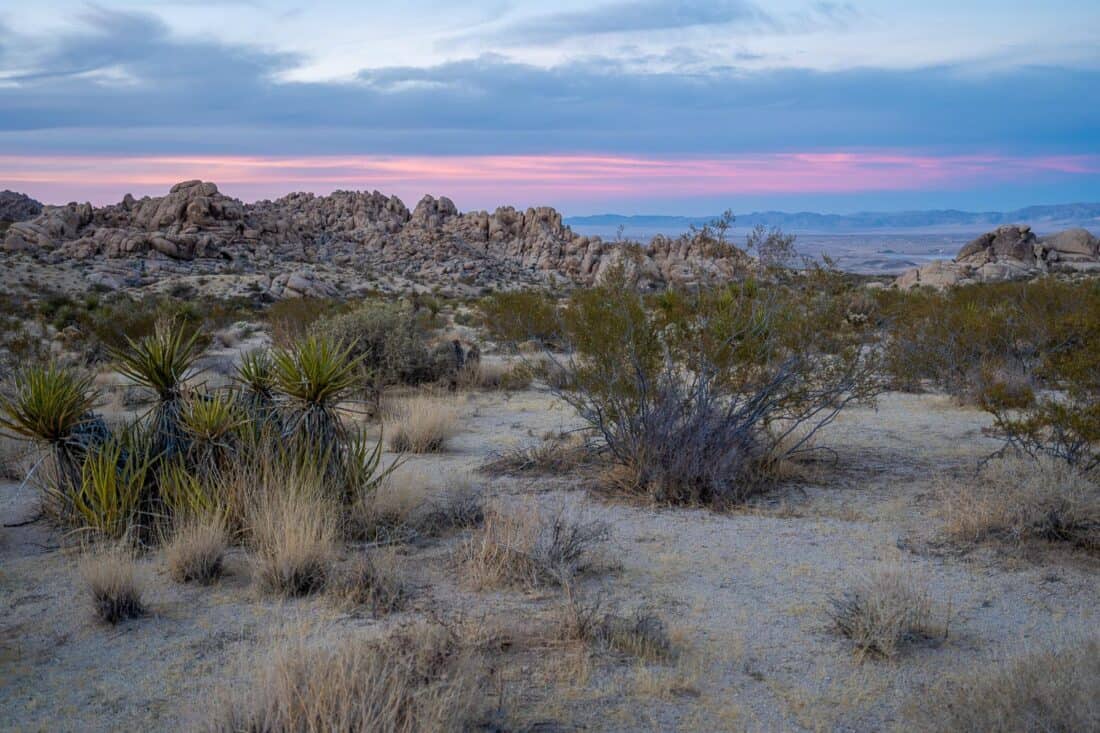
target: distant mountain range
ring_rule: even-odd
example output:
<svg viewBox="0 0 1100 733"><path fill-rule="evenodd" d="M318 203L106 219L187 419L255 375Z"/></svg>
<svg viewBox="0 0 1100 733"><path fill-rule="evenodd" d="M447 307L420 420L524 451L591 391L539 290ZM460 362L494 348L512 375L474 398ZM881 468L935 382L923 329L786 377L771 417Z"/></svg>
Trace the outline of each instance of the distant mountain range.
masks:
<svg viewBox="0 0 1100 733"><path fill-rule="evenodd" d="M939 210L884 212L862 212L842 215L807 212L788 213L771 211L736 215L736 229L750 228L760 224L770 227L777 226L786 230L823 233L904 230L960 231L964 230L978 232L1004 224L1029 224L1037 230L1052 230L1078 226L1093 229L1100 228L1100 203L1076 203L1059 205L1038 205L1006 212L969 212L957 210ZM609 230L623 225L629 235L632 230L657 231L681 231L716 220L718 216L696 217L603 214L590 216L567 217L564 222L580 232L588 229Z"/></svg>

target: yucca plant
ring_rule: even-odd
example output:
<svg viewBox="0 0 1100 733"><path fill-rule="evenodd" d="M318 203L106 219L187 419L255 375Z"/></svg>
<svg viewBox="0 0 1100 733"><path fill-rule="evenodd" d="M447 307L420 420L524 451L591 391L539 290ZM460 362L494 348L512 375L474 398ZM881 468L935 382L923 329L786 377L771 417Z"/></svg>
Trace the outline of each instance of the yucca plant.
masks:
<svg viewBox="0 0 1100 733"><path fill-rule="evenodd" d="M387 467L382 468L382 457L384 440L381 435L373 443L363 433L357 433L350 437L346 444L343 457L341 474L338 478L346 504L361 501L376 490L380 484L404 462L404 457L395 458Z"/></svg>
<svg viewBox="0 0 1100 733"><path fill-rule="evenodd" d="M200 474L214 472L223 468L234 452L238 441L238 431L247 421L239 409L231 393L206 393L186 401L180 416L180 422L188 439L187 454L190 465Z"/></svg>
<svg viewBox="0 0 1100 733"><path fill-rule="evenodd" d="M89 448L103 441L110 434L101 418L92 411L99 397L91 379L52 363L42 366L28 367L16 373L9 393L0 395L0 427L17 439L34 442L50 450L55 463L54 485L48 487L53 495L68 498L80 483L81 465Z"/></svg>
<svg viewBox="0 0 1100 733"><path fill-rule="evenodd" d="M218 503L208 485L186 466L182 459L177 458L162 463L157 472L157 482L161 500L167 513L176 519L181 518L203 516L211 516L217 513Z"/></svg>
<svg viewBox="0 0 1100 733"><path fill-rule="evenodd" d="M236 366L233 379L240 387L246 404L258 418L266 418L273 409L275 384L274 364L270 351L266 349L255 349L241 355L240 363Z"/></svg>
<svg viewBox="0 0 1100 733"><path fill-rule="evenodd" d="M161 319L155 324L153 333L136 341L127 337L127 348L112 350L111 355L117 363L119 372L141 386L153 392L157 401L150 414L150 429L157 452L172 455L185 448L187 438L181 423L184 381L194 375L194 365L201 352L198 330L187 334L180 324L173 320Z"/></svg>
<svg viewBox="0 0 1100 733"><path fill-rule="evenodd" d="M329 446L346 440L347 433L336 410L337 404L355 384L359 360L352 357L352 348L323 336L307 336L289 347L276 349L272 354L274 382L285 403L284 435L324 450Z"/></svg>
<svg viewBox="0 0 1100 733"><path fill-rule="evenodd" d="M147 482L153 458L139 439L114 437L86 452L82 468L80 488L72 498L76 515L86 527L107 538L119 539L128 535L136 524L146 494Z"/></svg>

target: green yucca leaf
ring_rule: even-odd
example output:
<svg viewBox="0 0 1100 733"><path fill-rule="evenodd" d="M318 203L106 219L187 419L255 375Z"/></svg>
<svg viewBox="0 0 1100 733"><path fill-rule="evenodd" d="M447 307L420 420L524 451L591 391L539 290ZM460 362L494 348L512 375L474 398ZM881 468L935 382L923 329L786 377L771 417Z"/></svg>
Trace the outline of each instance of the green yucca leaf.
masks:
<svg viewBox="0 0 1100 733"><path fill-rule="evenodd" d="M98 393L93 388L91 377L78 375L53 363L43 366L27 367L16 374L11 395L0 395L0 426L19 438L57 444L66 441L88 416L98 400Z"/></svg>
<svg viewBox="0 0 1100 733"><path fill-rule="evenodd" d="M240 413L233 397L227 394L212 393L188 401L181 412L181 424L190 436L197 441L212 443L223 441L246 422Z"/></svg>
<svg viewBox="0 0 1100 733"><path fill-rule="evenodd" d="M112 438L88 451L83 462L80 488L72 502L78 515L88 527L110 538L120 538L126 535L136 518L144 493L148 473L153 460L149 453L119 438Z"/></svg>
<svg viewBox="0 0 1100 733"><path fill-rule="evenodd" d="M270 397L275 384L274 371L274 364L270 352L266 349L256 349L242 354L240 364L235 368L234 380L244 387L251 394L265 398Z"/></svg>
<svg viewBox="0 0 1100 733"><path fill-rule="evenodd" d="M323 336L308 336L288 348L276 349L272 355L274 382L278 390L293 400L308 406L329 407L336 403L355 383L359 360L352 357L352 346L346 346Z"/></svg>
<svg viewBox="0 0 1100 733"><path fill-rule="evenodd" d="M158 483L162 501L172 517L189 516L199 516L213 513L217 508L217 503L212 493L204 483L187 468L182 460L171 460L162 465L158 473Z"/></svg>
<svg viewBox="0 0 1100 733"><path fill-rule="evenodd" d="M194 364L201 352L200 334L197 330L187 335L181 325L174 320L161 319L156 323L152 334L136 341L127 337L127 348L113 349L111 355L118 365L119 372L136 383L153 391L162 401L178 399L183 381L189 377Z"/></svg>

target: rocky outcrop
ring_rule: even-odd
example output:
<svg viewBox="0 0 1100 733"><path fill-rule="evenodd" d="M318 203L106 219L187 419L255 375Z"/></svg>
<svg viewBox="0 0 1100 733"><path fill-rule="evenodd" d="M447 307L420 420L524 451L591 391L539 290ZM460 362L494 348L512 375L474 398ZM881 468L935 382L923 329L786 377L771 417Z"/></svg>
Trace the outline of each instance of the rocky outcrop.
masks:
<svg viewBox="0 0 1100 733"><path fill-rule="evenodd" d="M1070 275L1095 272L1100 274L1100 241L1085 229L1072 229L1039 238L1028 226L1001 226L977 238L962 247L954 260L933 262L907 271L897 278L895 285L902 289L925 286L939 289L956 285L1029 279L1048 274Z"/></svg>
<svg viewBox="0 0 1100 733"><path fill-rule="evenodd" d="M24 194L8 190L0 191L0 223L9 223L20 222L38 216L42 211L44 205Z"/></svg>
<svg viewBox="0 0 1100 733"><path fill-rule="evenodd" d="M127 195L120 203L95 209L87 203L45 208L36 218L13 225L4 240L4 249L60 263L84 263L90 281L107 288L119 283L145 283L171 277L233 273L251 276L250 285L275 297L326 296L346 293L349 287L371 288L387 278L415 284L457 286L471 290L517 287L555 281L593 284L618 264L628 269L642 287L733 278L749 259L742 251L700 235L678 239L656 238L649 248L613 243L575 234L553 208L541 207L521 211L511 207L461 213L450 199L425 196L411 212L400 199L377 192L338 191L324 197L300 192L276 200L244 204L219 192L215 183L189 181L174 185L166 196L137 199Z"/></svg>

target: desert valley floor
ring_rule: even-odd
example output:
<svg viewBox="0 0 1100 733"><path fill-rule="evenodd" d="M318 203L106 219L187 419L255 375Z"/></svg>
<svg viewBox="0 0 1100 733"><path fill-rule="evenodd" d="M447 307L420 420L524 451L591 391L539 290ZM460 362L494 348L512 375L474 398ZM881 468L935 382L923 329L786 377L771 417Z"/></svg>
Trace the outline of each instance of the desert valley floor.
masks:
<svg viewBox="0 0 1100 733"><path fill-rule="evenodd" d="M405 609L380 619L339 610L320 596L282 602L259 594L250 586L248 558L234 549L228 575L210 587L190 587L171 582L156 551L141 558L150 615L109 628L93 622L81 595L70 541L41 521L23 524L36 511L36 496L12 482L0 485L0 667L4 676L0 728L7 730L177 730L201 727L213 704L234 688L280 638L374 635L425 617L479 631L490 651L492 709L500 709L489 729L547 731L596 730L827 730L854 731L909 729L914 706L925 704L931 681L1095 628L1100 601L1095 560L1063 550L981 549L961 554L937 541L941 521L933 496L942 483L969 476L999 444L984 434L987 416L935 395L885 394L876 408L845 411L818 442L835 450L750 510L721 514L701 509L652 508L587 491L584 474L491 476L479 469L498 452L577 425L574 416L539 385L520 392L475 391L457 394L461 429L444 454L412 457L400 470L430 493L465 481L487 501L523 511L560 508L607 521L611 532L599 565L580 578L578 593L618 612L647 606L664 620L678 651L674 660L648 663L576 649L545 634L561 603L561 591L474 591L463 582L453 552L468 530L386 549L412 593ZM862 659L829 628L828 598L881 565L900 566L926 580L935 607L946 616L946 634L888 660Z"/></svg>

